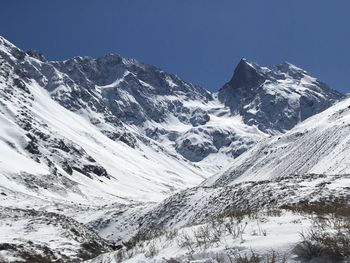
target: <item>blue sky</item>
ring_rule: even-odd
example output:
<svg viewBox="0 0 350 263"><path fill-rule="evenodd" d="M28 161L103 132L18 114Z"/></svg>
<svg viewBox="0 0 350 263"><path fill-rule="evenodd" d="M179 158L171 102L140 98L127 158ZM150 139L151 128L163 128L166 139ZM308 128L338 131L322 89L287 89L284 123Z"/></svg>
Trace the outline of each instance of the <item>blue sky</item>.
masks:
<svg viewBox="0 0 350 263"><path fill-rule="evenodd" d="M50 59L59 60L79 55L101 56L107 53L117 53L123 56L135 58L147 63L155 65L179 76L184 79L214 90L220 88L231 76L235 66L242 56L263 65L272 65L284 61L288 61L305 69L334 88L344 92L350 92L350 1L346 0L329 1L313 0L244 0L240 1L232 0L137 0L62 0L58 1L38 0L32 1L2 0L0 12L0 34L24 50L36 49Z"/></svg>

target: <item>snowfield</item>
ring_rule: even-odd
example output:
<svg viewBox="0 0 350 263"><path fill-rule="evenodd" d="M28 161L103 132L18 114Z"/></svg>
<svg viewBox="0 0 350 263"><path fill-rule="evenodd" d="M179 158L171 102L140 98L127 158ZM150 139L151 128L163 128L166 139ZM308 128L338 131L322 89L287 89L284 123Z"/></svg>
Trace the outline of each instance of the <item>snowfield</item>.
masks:
<svg viewBox="0 0 350 263"><path fill-rule="evenodd" d="M212 222L207 224L185 227L180 230L166 233L154 239L141 243L132 251L121 255L120 251L105 254L86 262L93 263L98 263L105 262L116 263L120 262L121 257L125 257L122 262L167 262L172 259L181 262L231 262L240 255L249 255L253 248L256 255L263 255L269 252L274 251L280 260L284 257L288 258L289 262L298 262L293 252L294 247L301 239L300 233L305 232L311 225L311 220L307 216L297 215L290 212L283 212L283 214L274 216L258 215L255 219L244 218L238 222L231 218L223 219L223 223ZM151 256L153 252L155 255Z"/></svg>

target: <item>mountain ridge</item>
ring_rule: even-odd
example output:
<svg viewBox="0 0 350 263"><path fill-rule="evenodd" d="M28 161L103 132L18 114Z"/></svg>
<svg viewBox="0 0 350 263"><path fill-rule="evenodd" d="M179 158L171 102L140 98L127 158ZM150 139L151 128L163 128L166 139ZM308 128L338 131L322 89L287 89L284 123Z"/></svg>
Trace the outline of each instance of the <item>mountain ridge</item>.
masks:
<svg viewBox="0 0 350 263"><path fill-rule="evenodd" d="M162 195L167 191L175 191L179 186L186 187L187 181L199 183L208 176L218 171L253 146L257 142L274 134L284 132L284 128L266 118L273 107L263 108L255 114L246 109L250 104L243 105L241 112L234 112L229 100L222 102L223 92L231 92L232 87L228 84L216 93L212 93L200 87L184 81L154 66L145 64L133 59L126 59L114 54L109 54L99 58L77 57L62 61L48 61L37 52L31 51L24 52L3 38L0 38L0 56L3 62L1 73L3 77L2 81L3 103L8 108L18 108L17 113L11 113L7 110L3 111L4 117L14 121L27 141L22 153L43 166L44 170L69 178L75 174L85 174L88 178L110 180L124 172L116 165L106 164L94 149L86 151L87 144L79 138L78 146L66 136L60 136L62 132L66 133L54 119L49 119L34 108L45 109L49 117L53 114L47 109L52 108L58 116L64 111L52 102L54 101L73 114L74 118L81 119L88 130L93 129L92 133L101 132L98 136L106 144L110 144L109 140L127 146L117 146L126 151L130 147L130 160L117 158L114 152L109 158L133 163L133 155L142 156L147 160L147 154L164 155L166 160L175 160L174 166L188 167L181 171L195 177L194 181L185 175L181 175L176 171L167 171L166 165L159 170L166 171L166 176L159 175ZM303 90L306 94L320 91L320 97L310 96L309 100L315 107L310 114L316 113L344 96L317 84L321 83L293 65L277 66L278 70L261 67L243 58L237 67L230 83L239 83L233 89L241 90L243 83L248 83L253 91L260 90L259 97L268 101L276 99L276 95L269 95L269 91L257 86L255 81L248 81L245 75L256 72L266 79L275 81L271 88L284 91L290 88L290 94L283 93L284 99L289 100L298 93L295 82L303 79ZM290 115L292 126L299 122L293 119L303 105L298 103L282 116ZM284 71L290 72L281 82L276 81ZM285 85L285 79L291 82L291 87ZM237 94L228 94L228 100ZM255 122L249 121L256 115ZM132 168L124 168L132 173ZM76 126L78 130L86 129ZM246 68L254 70L247 72ZM110 155L110 149L105 154ZM239 80L242 74L244 79Z"/></svg>

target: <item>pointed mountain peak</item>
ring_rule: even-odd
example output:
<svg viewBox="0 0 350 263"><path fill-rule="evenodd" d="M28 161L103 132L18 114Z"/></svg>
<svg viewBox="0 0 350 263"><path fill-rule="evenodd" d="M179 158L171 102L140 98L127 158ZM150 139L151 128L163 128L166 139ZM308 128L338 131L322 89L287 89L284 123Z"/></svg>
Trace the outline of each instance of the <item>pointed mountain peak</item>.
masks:
<svg viewBox="0 0 350 263"><path fill-rule="evenodd" d="M259 68L259 66L255 63L251 61L244 57L242 58L241 59L237 65L236 68L243 67L250 68L248 67L255 68Z"/></svg>
<svg viewBox="0 0 350 263"><path fill-rule="evenodd" d="M242 58L236 67L234 71L234 73L231 79L228 84L233 88L251 88L258 85L264 79L263 74L260 67L256 64L247 60L246 58Z"/></svg>
<svg viewBox="0 0 350 263"><path fill-rule="evenodd" d="M242 57L239 63L240 64L248 64L249 62L247 58L243 57Z"/></svg>
<svg viewBox="0 0 350 263"><path fill-rule="evenodd" d="M248 64L252 65L250 64L256 64L256 63L252 61L245 57L242 57L240 60L240 62Z"/></svg>

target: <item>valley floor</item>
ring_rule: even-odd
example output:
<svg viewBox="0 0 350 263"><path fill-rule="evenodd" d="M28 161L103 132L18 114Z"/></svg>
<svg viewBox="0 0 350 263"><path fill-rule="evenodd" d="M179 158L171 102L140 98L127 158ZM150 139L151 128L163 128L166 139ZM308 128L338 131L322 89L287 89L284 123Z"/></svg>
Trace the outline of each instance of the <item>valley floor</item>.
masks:
<svg viewBox="0 0 350 263"><path fill-rule="evenodd" d="M130 262L252 262L342 262L350 256L350 210L348 205L347 176L308 175L302 178L296 177L259 182L247 182L223 188L198 187L186 190L170 197L159 203L116 203L102 204L72 203L35 198L24 194L11 195L0 191L1 204L9 204L0 208L0 262L70 262L107 263ZM240 198L235 198L239 192Z"/></svg>
<svg viewBox="0 0 350 263"><path fill-rule="evenodd" d="M178 230L164 231L157 236L147 240L138 240L128 249L122 249L116 252L108 253L86 262L93 263L144 262L173 262L171 263L182 262L251 263L263 262L267 263L286 262L348 262L350 239L348 211L347 215L325 214L315 207L266 210L258 212L248 211L238 211L224 218L218 218L205 224L184 227Z"/></svg>

